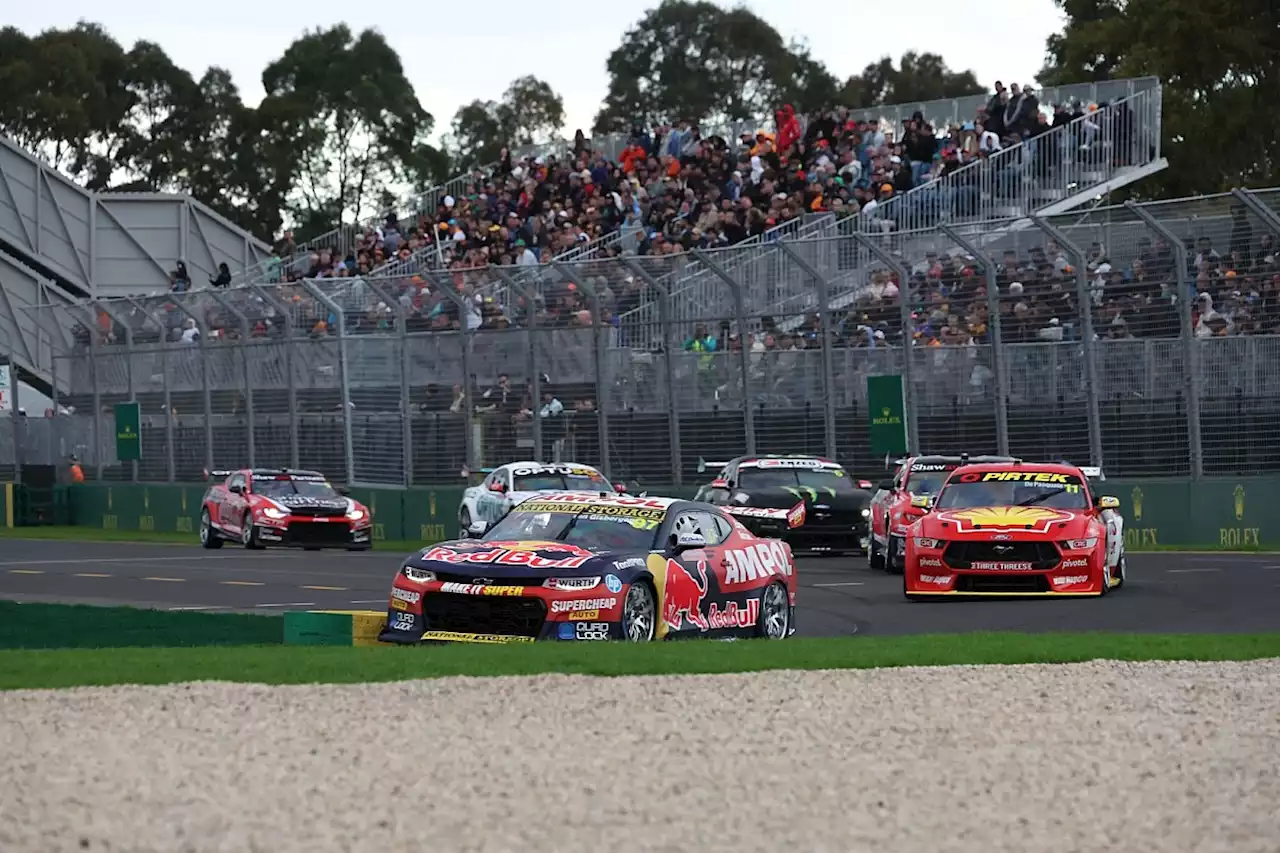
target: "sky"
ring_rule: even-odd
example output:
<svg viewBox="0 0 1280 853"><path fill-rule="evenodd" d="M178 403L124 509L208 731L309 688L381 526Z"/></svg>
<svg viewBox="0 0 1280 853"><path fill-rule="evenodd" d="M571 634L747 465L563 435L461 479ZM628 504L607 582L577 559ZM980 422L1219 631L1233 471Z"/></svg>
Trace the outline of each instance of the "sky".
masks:
<svg viewBox="0 0 1280 853"><path fill-rule="evenodd" d="M152 0L116 0L112 3L65 0L58 3L7 3L5 22L33 35L45 29L70 27L82 19L100 23L127 49L140 38L160 44L173 61L198 78L210 64L229 69L247 103L255 104L262 98L261 71L305 31L345 22L355 31L377 28L399 54L422 105L434 116L436 136L445 131L458 107L475 99L498 99L513 79L530 73L546 81L565 99L567 137L580 126L587 134L607 90L606 59L628 29L660 1L594 5L558 0L532 4L510 0L489 0L471 14L438 0L409 9L399 4L356 4L331 0L279 0L265 5L247 0L168 4L161 8ZM842 80L886 54L896 59L908 50L939 53L952 69L973 69L981 83L1032 83L1043 62L1046 36L1062 28L1064 18L1051 0L986 0L969 16L952 2L921 0L906 11L826 0L748 0L718 3L723 6L745 5L773 26L785 39L807 40L813 54Z"/></svg>

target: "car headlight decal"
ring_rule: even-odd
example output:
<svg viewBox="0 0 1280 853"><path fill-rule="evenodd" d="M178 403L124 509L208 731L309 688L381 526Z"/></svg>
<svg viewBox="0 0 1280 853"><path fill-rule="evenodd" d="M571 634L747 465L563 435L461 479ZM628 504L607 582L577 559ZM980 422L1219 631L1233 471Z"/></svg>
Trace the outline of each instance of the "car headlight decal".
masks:
<svg viewBox="0 0 1280 853"><path fill-rule="evenodd" d="M288 513L271 506L267 506L261 510L262 514L267 518L279 520L288 517Z"/></svg>
<svg viewBox="0 0 1280 853"><path fill-rule="evenodd" d="M1095 537L1081 539L1067 540L1061 544L1065 549L1072 550L1088 550L1092 549L1097 545L1098 539Z"/></svg>
<svg viewBox="0 0 1280 853"><path fill-rule="evenodd" d="M944 546L942 541L934 538L919 537L915 537L914 542L915 546L922 549L933 550L939 549Z"/></svg>
<svg viewBox="0 0 1280 853"><path fill-rule="evenodd" d="M417 583L427 583L435 581L437 578L436 574L432 571L408 565L402 566L402 572L406 578Z"/></svg>

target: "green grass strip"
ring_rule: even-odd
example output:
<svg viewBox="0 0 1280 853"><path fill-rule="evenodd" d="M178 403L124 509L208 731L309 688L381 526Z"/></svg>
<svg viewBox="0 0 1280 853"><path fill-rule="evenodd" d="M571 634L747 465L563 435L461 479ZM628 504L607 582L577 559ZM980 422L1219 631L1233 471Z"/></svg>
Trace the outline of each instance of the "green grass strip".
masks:
<svg viewBox="0 0 1280 853"><path fill-rule="evenodd" d="M228 645L257 646L283 643L283 617L249 614L170 611L125 607L108 607L0 601L0 649L98 649L106 647L163 647Z"/></svg>
<svg viewBox="0 0 1280 853"><path fill-rule="evenodd" d="M1059 663L1104 659L1137 660L1240 660L1280 657L1280 633L1245 635L1198 635L974 633L970 634L787 640L782 642L746 641L731 643L692 641L645 645L552 643L513 646L377 647L273 647L0 651L0 689L41 688L118 684L154 684L207 680L279 684L379 682L463 675L478 676L572 673L602 676L747 672L780 669L814 670L925 665Z"/></svg>
<svg viewBox="0 0 1280 853"><path fill-rule="evenodd" d="M166 531L147 532L76 526L35 526L31 527L0 528L0 539L19 539L49 541L88 542L109 542L143 544L158 544L199 546L198 534ZM399 540L383 540L374 542L374 551L400 555L412 553L430 543ZM224 547L234 548L239 546L228 542Z"/></svg>

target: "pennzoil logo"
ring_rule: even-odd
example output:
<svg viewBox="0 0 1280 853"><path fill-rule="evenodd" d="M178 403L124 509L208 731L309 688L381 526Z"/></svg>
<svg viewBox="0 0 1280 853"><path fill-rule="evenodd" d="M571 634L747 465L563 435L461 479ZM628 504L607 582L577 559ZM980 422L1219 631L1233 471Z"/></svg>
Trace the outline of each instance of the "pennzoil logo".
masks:
<svg viewBox="0 0 1280 853"><path fill-rule="evenodd" d="M1042 533L1047 532L1052 524L1070 520L1073 516L1066 512L1040 507L985 507L948 512L940 515L941 519L955 522L959 532L973 532L978 530L999 529L1019 529Z"/></svg>

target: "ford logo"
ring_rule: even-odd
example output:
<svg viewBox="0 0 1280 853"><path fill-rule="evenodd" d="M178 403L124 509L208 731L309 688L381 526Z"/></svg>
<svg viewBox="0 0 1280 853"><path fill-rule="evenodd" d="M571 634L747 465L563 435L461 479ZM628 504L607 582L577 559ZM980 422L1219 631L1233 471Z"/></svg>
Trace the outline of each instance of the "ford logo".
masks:
<svg viewBox="0 0 1280 853"><path fill-rule="evenodd" d="M995 546L993 550L999 554L1007 554L1013 550L1013 546L1007 545L1003 545L999 546Z"/></svg>
<svg viewBox="0 0 1280 853"><path fill-rule="evenodd" d="M992 536L992 540L1006 541L1011 539L1011 536L1008 534L996 534Z"/></svg>
<svg viewBox="0 0 1280 853"><path fill-rule="evenodd" d="M490 585L494 583L494 579L486 578L473 578L472 583L479 585Z"/></svg>

